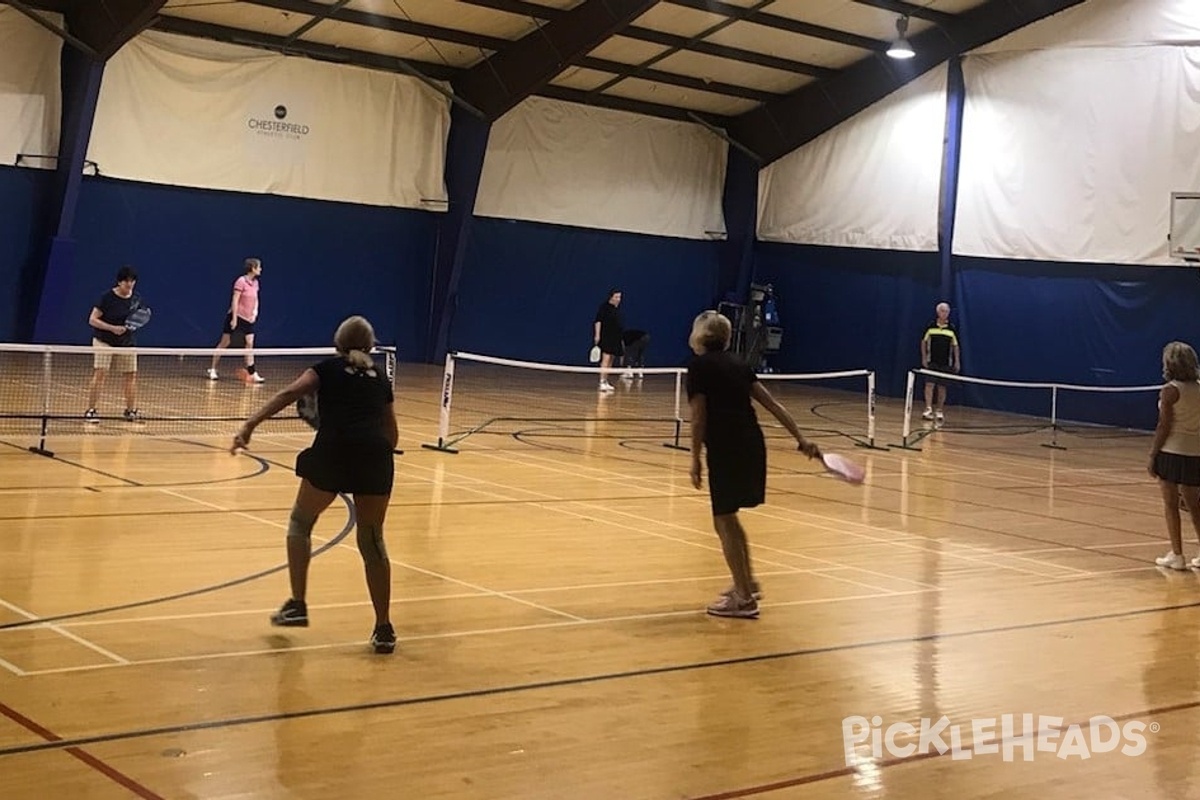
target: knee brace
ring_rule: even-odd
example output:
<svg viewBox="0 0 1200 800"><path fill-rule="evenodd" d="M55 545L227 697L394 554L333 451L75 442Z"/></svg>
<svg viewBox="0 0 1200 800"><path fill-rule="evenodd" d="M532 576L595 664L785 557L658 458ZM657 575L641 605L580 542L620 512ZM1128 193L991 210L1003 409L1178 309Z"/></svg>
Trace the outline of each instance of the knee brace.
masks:
<svg viewBox="0 0 1200 800"><path fill-rule="evenodd" d="M307 541L311 540L312 532L317 518L310 518L297 507L293 507L289 517L289 522L287 530L287 537L289 540L295 538Z"/></svg>
<svg viewBox="0 0 1200 800"><path fill-rule="evenodd" d="M360 523L357 528L357 544L364 562L369 564L385 562L388 558L381 525Z"/></svg>

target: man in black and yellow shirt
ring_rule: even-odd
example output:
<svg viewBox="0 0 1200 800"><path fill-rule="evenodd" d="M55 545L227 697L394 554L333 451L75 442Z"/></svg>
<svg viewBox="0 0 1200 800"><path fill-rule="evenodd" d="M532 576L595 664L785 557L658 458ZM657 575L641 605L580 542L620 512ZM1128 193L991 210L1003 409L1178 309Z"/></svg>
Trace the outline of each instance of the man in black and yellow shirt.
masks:
<svg viewBox="0 0 1200 800"><path fill-rule="evenodd" d="M936 318L926 327L921 342L922 368L931 371L959 373L961 366L959 341L955 329L949 322L950 306L943 302L936 305ZM934 420L938 423L943 422L947 388L945 383L927 376L924 389L926 407L922 416L926 420ZM934 403L934 391L935 385L937 390L936 407Z"/></svg>

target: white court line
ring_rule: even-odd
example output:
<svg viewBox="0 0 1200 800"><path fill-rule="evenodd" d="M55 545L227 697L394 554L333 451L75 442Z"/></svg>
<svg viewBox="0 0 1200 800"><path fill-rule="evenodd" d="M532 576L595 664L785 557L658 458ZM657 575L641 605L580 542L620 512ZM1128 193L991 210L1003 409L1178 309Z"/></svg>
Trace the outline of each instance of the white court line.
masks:
<svg viewBox="0 0 1200 800"><path fill-rule="evenodd" d="M470 589L479 593L505 599L549 613L569 619L579 621L581 618L563 611L474 584L390 558L389 562L394 565ZM167 489L160 489L163 493L243 517L273 525L282 528L287 527L281 524L269 521L244 512L237 512L219 505L187 496ZM336 546L357 551L357 548L342 542ZM313 540L325 542L332 541L323 537L313 536Z"/></svg>
<svg viewBox="0 0 1200 800"><path fill-rule="evenodd" d="M684 610L586 619L557 621L522 625L397 637L401 644L415 642L550 629L571 628L614 623L648 621L678 617L707 617L703 609ZM278 655L282 652L301 652L364 647L364 641L343 642L289 647L284 651L274 648L168 657L133 661L123 665L107 664L55 668L25 672L29 676L83 672L125 666L140 666L266 655ZM924 593L929 590L910 590L891 593L822 598L771 603L770 608L799 606L860 600L875 600Z"/></svg>
<svg viewBox="0 0 1200 800"><path fill-rule="evenodd" d="M137 617L118 617L96 620L67 621L61 624L72 628L175 621L229 617L266 615L275 612L277 607L266 609L245 609L230 611L216 611ZM487 597L487 593L459 593L408 598L393 598L391 602L392 606L418 602L430 602L442 600ZM371 606L370 601L355 601L350 602L323 604L308 604L308 608L314 610L327 610ZM20 629L0 629L0 636L7 631Z"/></svg>
<svg viewBox="0 0 1200 800"><path fill-rule="evenodd" d="M68 621L61 624L67 627L87 627L217 618L225 617L266 615L277 609L246 609L231 611L214 611L185 614L160 615L137 617L119 617L97 620ZM625 581L510 590L510 594L521 595L551 592L565 592L603 588L624 588L728 580L728 575L711 575L682 578L636 581ZM490 597L487 592L430 595L404 598L395 598L390 602L394 606L404 604ZM786 570L757 572L760 577L796 576L810 574L827 577L827 573L839 571L839 567L825 570ZM370 601L353 601L344 603L309 604L309 608L318 611L322 610L371 606ZM20 630L16 628L0 629L0 637L6 632Z"/></svg>
<svg viewBox="0 0 1200 800"><path fill-rule="evenodd" d="M755 544L755 551L767 551L796 558L800 558L834 567L849 569L883 578L892 581L901 581L926 588L936 588L928 584L914 580L886 574L859 566L849 565L843 563L767 545ZM570 501L574 504L587 508L599 509L601 516L608 515L619 515L638 521L703 535L708 532L700 532L688 526L675 523L666 523L606 506L600 505L586 501ZM720 552L720 547L715 545L706 545L693 541L632 527L625 525L614 525L620 528L637 532L647 535L665 539ZM791 517L781 517L765 512L760 509L751 509L747 512L786 522L796 522ZM482 454L486 457L510 463L523 463L522 461L493 454ZM550 467L541 463L535 463L530 465L544 470L569 474L575 474L568 471ZM794 565L757 558L758 562L783 567L794 567ZM703 498L697 498L679 497L678 499L694 503L703 501ZM515 488L515 490L533 494L540 494L531 490ZM807 516L828 521L831 518L824 518L817 515L807 514ZM859 584L863 587L887 591L867 584ZM1028 572L1012 567L1001 567L1020 572ZM870 540L873 538L863 534L854 534ZM597 515L593 513L584 517L590 519ZM843 530L836 529L837 533L847 533ZM1041 573L1028 573L1043 577ZM833 532L833 528L824 529ZM880 538L873 541L885 541ZM553 509L560 511L564 509ZM796 512L802 514L807 512Z"/></svg>
<svg viewBox="0 0 1200 800"><path fill-rule="evenodd" d="M129 664L128 660L65 629L58 625L51 623L41 623L29 627L36 628L44 628L52 631L89 649L119 664ZM30 612L1 599L0 605L24 617L28 620L38 620L39 618Z"/></svg>
<svg viewBox="0 0 1200 800"><path fill-rule="evenodd" d="M22 670L11 663L3 659L0 659L0 665L11 672L18 677L22 677L28 675L28 673Z"/></svg>

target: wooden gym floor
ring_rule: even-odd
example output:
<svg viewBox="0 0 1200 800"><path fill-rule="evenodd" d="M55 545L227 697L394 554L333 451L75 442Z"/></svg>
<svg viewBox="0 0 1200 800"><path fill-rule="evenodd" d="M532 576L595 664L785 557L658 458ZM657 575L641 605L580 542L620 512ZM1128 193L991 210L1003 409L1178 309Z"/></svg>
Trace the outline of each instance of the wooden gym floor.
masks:
<svg viewBox="0 0 1200 800"><path fill-rule="evenodd" d="M640 408L634 383L603 399L592 388L561 394L555 381L475 394L478 410L524 417L540 404L585 422L515 423L470 436L454 455L421 448L436 439L440 370L402 364L398 402L402 449L387 530L400 646L390 658L368 652L371 619L346 503L335 502L315 530L308 629L272 629L266 617L287 597L283 536L296 481L289 467L309 437L294 429L257 438L250 456L230 458L220 426L206 436L72 435L50 440L54 459L28 454L24 438L6 435L0 449L0 798L146 798L770 798L1197 797L1195 755L1200 733L1200 584L1195 573L1164 573L1152 563L1166 548L1158 491L1143 470L1149 438L1141 434L1059 434L1066 451L1043 448L1048 431L986 435L967 428L1005 418L951 407L947 426L912 450L856 448L835 433L817 433L821 446L863 459L869 469L866 485L855 487L830 479L772 432L768 505L742 513L765 596L758 621L720 620L701 611L728 582L704 494L689 486L686 453L666 447L669 426L620 421ZM1060 744L1071 725L1099 716L1145 725L1143 753L1091 752L1089 757L1016 747L1015 760L987 752L1000 728L973 741L971 723L1005 716L1060 717ZM843 721L855 716L915 726L945 718L962 729L958 755L928 749L905 755L844 742ZM803 427L826 431L859 425L859 398L839 401L782 391ZM902 404L881 399L878 444L898 442ZM281 381L245 389L263 400ZM1198 547L1185 526L1189 558Z"/></svg>

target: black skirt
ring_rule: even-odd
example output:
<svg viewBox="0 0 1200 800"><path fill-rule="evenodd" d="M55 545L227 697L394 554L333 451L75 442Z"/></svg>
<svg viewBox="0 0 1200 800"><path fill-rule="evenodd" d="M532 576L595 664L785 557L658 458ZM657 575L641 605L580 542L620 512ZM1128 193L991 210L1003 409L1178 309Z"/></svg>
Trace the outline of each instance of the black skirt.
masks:
<svg viewBox="0 0 1200 800"><path fill-rule="evenodd" d="M711 504L713 516L736 513L739 509L755 507L765 502L766 472L766 456L765 443L760 429L755 427L753 431L747 431L745 435L731 440L718 440L707 443L706 450Z"/></svg>
<svg viewBox="0 0 1200 800"><path fill-rule="evenodd" d="M394 464L393 451L387 441L382 439L347 442L317 442L297 455L295 473L322 491L353 494L376 495L390 495L394 479Z"/></svg>
<svg viewBox="0 0 1200 800"><path fill-rule="evenodd" d="M1188 456L1166 452L1159 452L1154 458L1154 474L1166 482L1189 486L1200 486L1200 456Z"/></svg>

